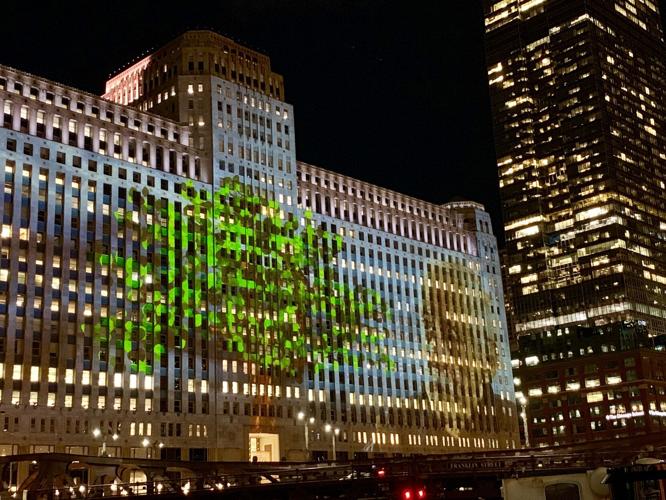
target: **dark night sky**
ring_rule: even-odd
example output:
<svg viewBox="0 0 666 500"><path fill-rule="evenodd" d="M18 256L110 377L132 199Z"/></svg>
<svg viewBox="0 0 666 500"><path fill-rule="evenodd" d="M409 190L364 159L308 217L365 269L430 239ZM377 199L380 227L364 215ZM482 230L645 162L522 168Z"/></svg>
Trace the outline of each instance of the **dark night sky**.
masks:
<svg viewBox="0 0 666 500"><path fill-rule="evenodd" d="M101 95L106 77L125 63L157 47L188 28L208 27L270 55L274 71L284 74L287 99L295 108L298 159L441 204L457 196L481 201L493 215L497 232L500 218L496 172L484 59L482 0L221 0L209 3L184 1L175 9L165 2L6 2L3 6L3 42L0 46L0 62Z"/></svg>

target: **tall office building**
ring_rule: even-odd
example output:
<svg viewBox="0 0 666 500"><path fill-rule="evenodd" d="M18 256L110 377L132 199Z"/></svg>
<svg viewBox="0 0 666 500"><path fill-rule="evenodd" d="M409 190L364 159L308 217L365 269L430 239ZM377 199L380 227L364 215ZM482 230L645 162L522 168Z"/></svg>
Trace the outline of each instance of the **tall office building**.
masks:
<svg viewBox="0 0 666 500"><path fill-rule="evenodd" d="M471 202L435 205L296 161L292 107L284 101L283 78L271 71L269 58L212 32L189 32L108 80L105 99L6 67L0 67L0 107L4 112L0 138L0 161L4 170L0 273L0 420L7 432L0 434L1 452L58 451L120 455L219 460L275 460L331 455L334 442L339 456L386 454L439 453L451 450L507 448L517 445L517 425L497 246L484 208Z"/></svg>
<svg viewBox="0 0 666 500"><path fill-rule="evenodd" d="M646 326L651 337L666 334L666 142L664 138L666 109L665 49L658 6L649 0L484 0L487 61L506 240L505 258L503 264L509 326L515 342L522 336L572 336L572 346L579 327L607 333L623 328L624 321ZM562 356L562 349L542 354L536 362ZM578 439L570 427L559 440ZM516 364L525 363L524 353L516 351ZM571 348L566 356L578 356L578 349ZM603 412L610 412L607 400Z"/></svg>
<svg viewBox="0 0 666 500"><path fill-rule="evenodd" d="M666 143L664 136L666 73L660 15L656 5L651 0L504 0L485 2L487 57L506 239L505 280L512 332L517 335L561 329L573 325L595 326L627 320L645 321L653 335L666 334Z"/></svg>

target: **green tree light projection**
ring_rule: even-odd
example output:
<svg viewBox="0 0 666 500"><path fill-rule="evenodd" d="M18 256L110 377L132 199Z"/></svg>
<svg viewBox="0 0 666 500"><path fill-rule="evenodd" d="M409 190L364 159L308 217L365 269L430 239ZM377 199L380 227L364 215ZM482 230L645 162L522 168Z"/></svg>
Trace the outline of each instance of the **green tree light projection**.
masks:
<svg viewBox="0 0 666 500"><path fill-rule="evenodd" d="M227 178L211 197L210 191L198 191L191 182L182 185L182 202L158 198L147 189L129 192L126 208L115 213L121 242L126 242L126 251L105 252L98 244L97 263L108 270L111 281L124 297L124 306L97 321L92 328L101 345L115 343L116 353L123 352L132 372L150 373L170 345L185 347L194 340L194 330L198 328L205 339L214 338L224 350L232 352L272 373L280 372L296 377L310 362L318 372L326 361L336 371L342 363L357 368L362 364L374 364L391 370L392 364L384 345L390 314L386 303L376 291L350 283L337 271L336 256L343 248L343 238L319 228L308 211L303 213L300 222L296 215L284 211L278 202L256 195L251 187L236 178Z"/></svg>

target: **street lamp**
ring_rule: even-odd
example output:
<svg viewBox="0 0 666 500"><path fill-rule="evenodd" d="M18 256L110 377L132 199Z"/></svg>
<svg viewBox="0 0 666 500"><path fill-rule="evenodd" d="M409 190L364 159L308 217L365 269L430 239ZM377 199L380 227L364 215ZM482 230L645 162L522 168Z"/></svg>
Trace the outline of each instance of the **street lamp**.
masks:
<svg viewBox="0 0 666 500"><path fill-rule="evenodd" d="M310 455L309 450L309 424L313 424L315 421L314 417L311 417L307 420L303 411L299 411L297 415L298 421L304 422L304 424L305 447L308 459Z"/></svg>
<svg viewBox="0 0 666 500"><path fill-rule="evenodd" d="M530 448L529 435L527 415L526 408L527 410L527 400L524 396L520 396L518 401L520 405L521 409L521 413L520 414L523 424L524 433L525 437L525 448Z"/></svg>
<svg viewBox="0 0 666 500"><path fill-rule="evenodd" d="M332 455L333 461L336 461L336 439L340 432L340 428L333 428L330 424L326 424L324 428L325 432L331 434L332 444Z"/></svg>
<svg viewBox="0 0 666 500"><path fill-rule="evenodd" d="M94 428L92 431L93 437L97 439L98 438L102 437L102 446L100 456L107 456L107 438L108 434L103 434L99 428ZM119 438L119 434L114 432L111 436L113 441L117 441Z"/></svg>
<svg viewBox="0 0 666 500"><path fill-rule="evenodd" d="M149 446L151 450L151 454L150 458L155 458L154 456L156 449L160 449L164 447L164 443L160 441L155 441L151 443L151 442L148 438L144 438L141 443L144 448L149 448Z"/></svg>

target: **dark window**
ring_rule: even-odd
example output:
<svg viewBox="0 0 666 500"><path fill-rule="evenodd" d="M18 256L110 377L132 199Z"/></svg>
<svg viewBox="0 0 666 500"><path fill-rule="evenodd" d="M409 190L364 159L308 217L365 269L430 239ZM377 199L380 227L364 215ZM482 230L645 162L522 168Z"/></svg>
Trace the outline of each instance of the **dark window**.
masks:
<svg viewBox="0 0 666 500"><path fill-rule="evenodd" d="M565 483L563 484L553 484L545 486L545 496L546 500L580 500L580 491L578 485L571 483Z"/></svg>

